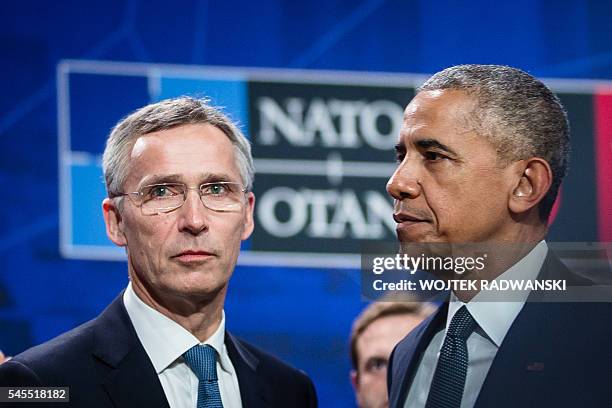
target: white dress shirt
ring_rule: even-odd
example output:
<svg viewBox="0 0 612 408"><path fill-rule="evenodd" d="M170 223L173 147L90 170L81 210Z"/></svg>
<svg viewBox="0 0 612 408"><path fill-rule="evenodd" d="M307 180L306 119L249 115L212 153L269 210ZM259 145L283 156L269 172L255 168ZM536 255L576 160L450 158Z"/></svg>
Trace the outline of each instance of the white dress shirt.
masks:
<svg viewBox="0 0 612 408"><path fill-rule="evenodd" d="M499 301L481 301L485 293L478 293L469 303L463 303L452 293L450 298L446 323L446 327L435 334L424 353L408 393L404 406L406 408L424 408L426 403L442 344L451 321L454 315L464 304L477 323L477 329L467 338L468 364L465 386L461 403L461 408L469 408L473 407L495 356L510 327L524 306L529 291L525 291L511 302ZM531 280L536 278L544 262L548 249L545 241L541 241L524 257L495 280Z"/></svg>
<svg viewBox="0 0 612 408"><path fill-rule="evenodd" d="M219 326L209 339L201 343L197 338L179 324L145 304L136 294L129 282L123 296L123 301L138 337L151 361L155 369L167 399L171 408L193 408L197 407L198 378L184 361L183 354L192 347L199 344L207 344L213 347L217 353L217 371L220 393L224 408L242 408L237 375L230 359L224 342L225 334L225 316L224 312Z"/></svg>

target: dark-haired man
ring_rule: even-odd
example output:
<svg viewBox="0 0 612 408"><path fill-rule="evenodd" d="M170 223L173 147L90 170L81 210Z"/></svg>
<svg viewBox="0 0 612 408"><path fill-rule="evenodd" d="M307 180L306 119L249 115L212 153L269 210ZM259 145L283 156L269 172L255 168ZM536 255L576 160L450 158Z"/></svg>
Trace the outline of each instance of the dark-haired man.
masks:
<svg viewBox="0 0 612 408"><path fill-rule="evenodd" d="M450 247L454 244L482 243L498 249L500 258L492 259L482 278L491 281L500 279L522 281L554 277L566 281L568 286L590 284L586 280L569 271L549 250L545 241L548 218L567 168L570 146L568 120L559 99L541 82L523 71L511 67L491 65L460 65L443 70L426 81L406 108L397 146L398 167L386 186L389 193L395 200L394 214L401 243L438 243ZM612 332L609 304L543 302L540 294L525 292L519 298L482 301L485 293L467 286L453 291L439 309L395 348L389 367L390 401L392 407L428 408L604 406L612 401L612 390L607 383L612 362L612 350L608 345ZM453 278L469 279L469 274Z"/></svg>

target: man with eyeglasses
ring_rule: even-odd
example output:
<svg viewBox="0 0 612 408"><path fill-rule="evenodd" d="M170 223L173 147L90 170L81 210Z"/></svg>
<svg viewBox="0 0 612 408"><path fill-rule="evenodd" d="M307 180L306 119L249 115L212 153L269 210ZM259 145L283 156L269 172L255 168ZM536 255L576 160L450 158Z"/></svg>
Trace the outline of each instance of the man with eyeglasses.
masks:
<svg viewBox="0 0 612 408"><path fill-rule="evenodd" d="M251 191L254 173L249 142L235 125L222 113L203 100L183 97L145 106L120 121L110 134L103 157L103 167L108 195L102 205L107 234L111 241L126 249L130 282L124 292L97 318L57 338L15 357L0 368L0 386L70 386L70 407L93 407L315 407L317 403L313 384L307 376L225 331L224 303L229 280L236 264L241 242L252 234L255 197Z"/></svg>

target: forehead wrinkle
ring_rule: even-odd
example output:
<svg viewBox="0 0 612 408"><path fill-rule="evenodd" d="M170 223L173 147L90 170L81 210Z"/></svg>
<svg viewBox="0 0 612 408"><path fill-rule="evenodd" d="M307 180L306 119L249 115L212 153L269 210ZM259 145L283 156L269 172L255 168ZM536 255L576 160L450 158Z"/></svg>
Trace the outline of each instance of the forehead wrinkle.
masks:
<svg viewBox="0 0 612 408"><path fill-rule="evenodd" d="M150 175L147 175L137 184L142 185L164 183L182 182L181 181L182 176L179 174L167 174L169 175L161 174L154 174Z"/></svg>
<svg viewBox="0 0 612 408"><path fill-rule="evenodd" d="M452 101L449 105L443 98L449 93L434 91L429 91L426 96L431 97L425 100L419 100L408 105L404 114L404 120L401 127L398 145L407 148L407 144L417 149L419 141L428 140L435 140L451 148L457 153L453 146L460 142L451 138L444 138L444 142L439 140L442 130L446 136L481 136L474 124L475 119L473 115L474 110L478 105L472 96L465 102ZM438 129L431 129L432 126L439 127L440 126L448 126L448 130ZM450 91L454 93L461 91Z"/></svg>
<svg viewBox="0 0 612 408"><path fill-rule="evenodd" d="M418 134L425 128L428 127L424 124L418 124L413 126L409 126L404 123L401 128L398 142L396 146L401 149L405 150L409 147L416 147L417 142L422 139L431 139L433 138L426 135L422 136Z"/></svg>
<svg viewBox="0 0 612 408"><path fill-rule="evenodd" d="M154 184L163 183L186 183L185 177L181 174L152 174L144 177L139 184L140 185ZM205 183L219 181L234 181L230 175L225 173L217 172L204 172L197 176L198 183Z"/></svg>
<svg viewBox="0 0 612 408"><path fill-rule="evenodd" d="M243 183L239 168L237 168L234 149L230 150L231 157L228 158L228 162L232 169L223 170L225 159L220 157L219 146L215 145L215 149L213 155L217 158L210 163L206 161L200 163L200 169L211 168L209 172L192 173L190 168L187 174L173 172L174 165L178 163L180 169L185 156L196 154L194 150L188 150L181 155L176 154L176 150L183 151L182 146L175 141L179 138L187 141L194 138L194 134L190 127L184 126L176 128L163 130L139 136L134 143L131 149L125 180L131 180L140 187L150 184L169 183L177 182L187 184L187 181L201 184L206 182L223 181L233 181ZM155 154L155 160L147 159L148 152L153 150ZM181 129L190 132L185 134L176 134ZM198 132L198 142L203 140ZM165 144L173 142L169 149ZM168 170L167 174L162 173L164 168ZM237 173L234 177L234 167Z"/></svg>
<svg viewBox="0 0 612 408"><path fill-rule="evenodd" d="M479 109L478 102L476 97L461 90L447 89L442 90L424 91L418 94L405 109L404 116L404 122L408 122L410 117L418 115L420 120L428 123L433 122L443 121L450 118L451 120L469 131L474 129L473 122L476 118L475 113ZM460 129L456 129L459 131L464 132Z"/></svg>

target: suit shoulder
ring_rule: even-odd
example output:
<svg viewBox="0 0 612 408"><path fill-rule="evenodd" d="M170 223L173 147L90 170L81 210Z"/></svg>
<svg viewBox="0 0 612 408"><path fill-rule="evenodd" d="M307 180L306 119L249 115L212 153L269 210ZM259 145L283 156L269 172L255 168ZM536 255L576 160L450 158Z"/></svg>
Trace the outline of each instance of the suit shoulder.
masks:
<svg viewBox="0 0 612 408"><path fill-rule="evenodd" d="M10 372L28 383L40 382L42 384L50 384L64 379L67 374L76 367L82 365L81 361L91 355L91 351L93 324L93 320L58 336L46 342L28 349L14 357L9 361L1 366L4 372L6 363L6 372ZM5 378L0 374L0 383L5 384Z"/></svg>
<svg viewBox="0 0 612 408"><path fill-rule="evenodd" d="M318 406L316 390L312 381L303 371L294 368L272 355L245 341L230 336L235 348L239 350L243 364L249 364L262 385L264 389L269 389L268 393L274 397L270 402L272 406L288 406L304 408L314 408Z"/></svg>
<svg viewBox="0 0 612 408"><path fill-rule="evenodd" d="M293 367L267 352L241 339L234 337L237 342L259 360L261 367L267 371L272 371L276 372L280 375L295 376L304 380L310 381L309 377L304 372Z"/></svg>
<svg viewBox="0 0 612 408"><path fill-rule="evenodd" d="M17 386L38 385L40 384L40 380L36 374L28 367L22 363L13 359L0 364L0 386Z"/></svg>

